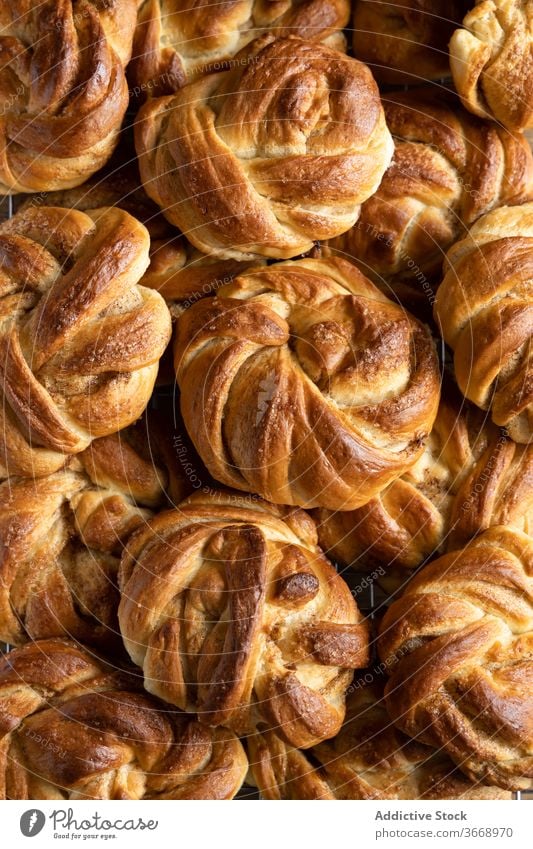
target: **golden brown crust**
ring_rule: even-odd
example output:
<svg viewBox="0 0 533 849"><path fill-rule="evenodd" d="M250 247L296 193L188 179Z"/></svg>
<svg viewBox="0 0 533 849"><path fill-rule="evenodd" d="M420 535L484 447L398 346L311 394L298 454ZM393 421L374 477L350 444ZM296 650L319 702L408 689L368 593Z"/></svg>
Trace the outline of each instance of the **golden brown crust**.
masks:
<svg viewBox="0 0 533 849"><path fill-rule="evenodd" d="M195 249L164 217L159 208L148 196L142 187L136 167L119 160L118 166L112 161L105 171L78 187L66 190L44 193L32 196L18 209L22 211L29 206L54 206L72 208L86 212L109 206L119 207L142 222L150 233L150 263L140 282L143 286L158 291L166 301L172 316L176 317L183 308L205 296L215 293L220 286L231 281L235 275L253 264L232 260L224 260L214 256L208 256ZM260 264L261 260L254 260L254 265Z"/></svg>
<svg viewBox="0 0 533 849"><path fill-rule="evenodd" d="M137 26L135 34L132 60L128 69L134 95L147 97L165 95L173 92L191 80L228 66L228 60L253 40L266 32L279 36L296 36L312 41L326 41L340 49L346 48L341 31L349 21L350 0L246 0L235 0L214 5L210 0L179 2L175 0L140 0Z"/></svg>
<svg viewBox="0 0 533 849"><path fill-rule="evenodd" d="M454 352L454 364L457 381L463 394L483 409L490 409L493 421L506 429L516 442L527 443L533 439L533 369L530 350L533 333L533 202L515 207L501 207L485 215L474 224L467 237L453 246L447 256L444 269L445 277L438 291L435 306L435 317L444 339Z"/></svg>
<svg viewBox="0 0 533 849"><path fill-rule="evenodd" d="M462 28L456 30L450 41L450 63L455 85L465 107L475 114L495 121L513 131L519 131L533 127L533 5L530 0L477 0L464 19Z"/></svg>
<svg viewBox="0 0 533 849"><path fill-rule="evenodd" d="M178 320L175 358L184 422L199 453L214 478L236 488L254 491L275 503L348 510L365 503L417 460L436 414L439 395L439 376L433 342L427 329L386 298L354 266L341 259L292 261L246 272L218 291L217 297L193 305Z"/></svg>
<svg viewBox="0 0 533 849"><path fill-rule="evenodd" d="M130 57L136 17L136 0L46 0L36 3L7 0L0 10L0 173L0 194L57 189L78 185L102 166L112 153L128 103L128 91L124 69Z"/></svg>
<svg viewBox="0 0 533 849"><path fill-rule="evenodd" d="M0 639L13 644L46 637L67 636L114 651L121 648L117 619L118 596L117 577L120 554L128 536L148 520L155 510L169 505L169 498L181 499L191 491L187 479L166 448L157 422L151 417L117 434L97 439L62 471L33 481L12 477L0 486Z"/></svg>
<svg viewBox="0 0 533 849"><path fill-rule="evenodd" d="M395 140L394 159L375 194L362 205L360 217L352 229L331 242L332 247L358 262L363 271L375 279L410 279L430 297L427 279L440 272L444 253L476 219L494 207L522 203L533 198L533 157L530 147L522 135L515 135L493 123L474 118L461 108L457 99L452 95L428 86L401 93L390 93L384 96L383 102L387 124Z"/></svg>
<svg viewBox="0 0 533 849"><path fill-rule="evenodd" d="M366 66L324 46L292 38L265 37L256 40L236 59L230 71L209 75L170 96L154 100L141 108L136 126L136 145L144 187L166 215L201 252L245 261L257 255L286 259L311 250L314 240L332 238L348 229L356 221L360 204L375 191L392 156L393 144L384 120L378 89ZM273 68L276 85L272 86Z"/></svg>
<svg viewBox="0 0 533 849"><path fill-rule="evenodd" d="M161 296L136 284L148 264L149 235L141 223L122 210L107 208L90 215L76 210L29 207L0 226L1 283L0 368L3 394L0 417L0 473L35 477L57 471L71 454L80 453L96 437L116 432L136 420L145 408L155 381L160 357L170 338L170 316Z"/></svg>
<svg viewBox="0 0 533 849"><path fill-rule="evenodd" d="M255 498L234 493L195 494L176 510L162 513L133 535L122 558L120 576L122 597L119 610L120 630L131 658L143 669L146 688L163 699L198 714L199 719L213 726L226 725L241 734L252 732L258 724L275 729L294 745L308 747L339 730L344 714L344 692L351 679L353 668L362 666L368 656L368 630L347 587L317 547L314 523L301 511L279 508Z"/></svg>
<svg viewBox="0 0 533 849"><path fill-rule="evenodd" d="M530 536L503 526L490 529L462 550L446 555L425 568L412 579L402 597L391 606L382 621L379 648L381 659L392 673L386 689L387 710L395 724L408 735L431 745L442 747L470 778L513 790L533 788L533 577L533 543Z"/></svg>
<svg viewBox="0 0 533 849"><path fill-rule="evenodd" d="M412 468L366 505L354 511L347 512L315 510L320 545L330 556L344 564L357 564L357 568L381 564L387 571L387 584L405 578L407 572L438 552L459 547L478 533L493 525L506 524L528 533L533 529L533 446L519 446L486 420L486 415L458 398L449 385L442 396L437 418L423 455Z"/></svg>
<svg viewBox="0 0 533 849"><path fill-rule="evenodd" d="M373 74L380 82L392 84L415 84L423 80L430 80L450 76L448 49L448 42L454 30L471 4L466 0L397 0L393 2L380 2L376 0L356 0L354 4L353 29L353 47L355 56L370 65Z"/></svg>
<svg viewBox="0 0 533 849"><path fill-rule="evenodd" d="M237 738L226 729L207 729L192 718L168 708L142 691L132 675L115 671L91 654L69 642L61 640L42 640L12 651L0 661L0 799L232 799L241 785L247 770L246 756Z"/></svg>
<svg viewBox="0 0 533 849"><path fill-rule="evenodd" d="M496 787L489 787L467 779L444 753L409 739L393 726L385 708L382 687L375 683L366 686L356 681L347 700L347 711L344 725L336 737L322 743L305 753L290 747L272 732L251 735L246 742L253 777L263 798L270 799L421 800L466 799L511 799L511 794Z"/></svg>
<svg viewBox="0 0 533 849"><path fill-rule="evenodd" d="M21 644L24 640L65 635L101 647L107 652L124 653L117 622L118 593L117 578L120 555L124 544L133 531L142 526L155 511L179 503L201 483L206 488L211 482L192 450L179 422L171 439L169 433L173 410L163 408L145 415L136 424L116 434L94 440L86 450L72 459L64 470L32 481L14 477L0 485L0 638L12 644Z"/></svg>

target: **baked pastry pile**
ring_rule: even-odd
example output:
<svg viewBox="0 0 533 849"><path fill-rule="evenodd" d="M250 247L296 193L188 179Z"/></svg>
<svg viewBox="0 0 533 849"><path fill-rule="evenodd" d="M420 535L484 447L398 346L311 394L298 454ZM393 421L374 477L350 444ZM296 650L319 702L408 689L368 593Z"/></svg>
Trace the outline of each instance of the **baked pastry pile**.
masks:
<svg viewBox="0 0 533 849"><path fill-rule="evenodd" d="M233 799L245 782L265 799L506 799L533 786L533 158L524 130L533 126L532 3L525 0L402 1L258 0L219 3L166 0L7 0L0 7L0 194L10 212L0 224L0 634L6 646L0 665L0 799ZM375 584L388 595L376 616L366 592Z"/></svg>

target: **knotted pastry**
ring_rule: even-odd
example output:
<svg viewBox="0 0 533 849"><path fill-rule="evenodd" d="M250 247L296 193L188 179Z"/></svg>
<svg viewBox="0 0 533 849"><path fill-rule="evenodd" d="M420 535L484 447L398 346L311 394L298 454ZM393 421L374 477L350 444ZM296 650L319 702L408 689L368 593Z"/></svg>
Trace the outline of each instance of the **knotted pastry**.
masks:
<svg viewBox="0 0 533 849"><path fill-rule="evenodd" d="M411 466L421 453L437 412L439 396L439 374L434 346L428 330L382 294L356 267L341 259L317 260L307 259L250 270L218 290L217 296L196 303L178 319L175 359L184 423L201 457L215 479L239 489L250 490L275 503L349 510L363 505Z"/></svg>
<svg viewBox="0 0 533 849"><path fill-rule="evenodd" d="M124 69L130 57L136 18L136 0L60 0L43 0L37 4L24 0L5 0L0 8L0 194L41 191L79 185L105 163L114 149L129 99Z"/></svg>
<svg viewBox="0 0 533 849"><path fill-rule="evenodd" d="M450 41L450 64L455 86L466 108L478 116L491 118L514 132L533 127L533 3L529 0L477 0L464 19L463 27L454 32Z"/></svg>
<svg viewBox="0 0 533 849"><path fill-rule="evenodd" d="M65 640L42 640L11 651L0 662L0 798L53 800L80 799L231 799L239 790L247 770L246 756L238 739L226 729L208 729L190 717L166 706L140 689L133 675L114 670L90 653Z"/></svg>
<svg viewBox="0 0 533 849"><path fill-rule="evenodd" d="M381 82L392 84L415 83L423 79L430 80L451 75L448 52L448 42L454 30L471 4L468 0L397 0L393 2L380 2L376 0L357 0L354 4L353 29L353 47L355 56L370 65L374 76Z"/></svg>
<svg viewBox="0 0 533 849"><path fill-rule="evenodd" d="M168 309L158 293L136 285L148 265L149 232L134 218L120 209L103 209L92 215L73 210L30 206L0 227L0 306L0 369L2 392L0 412L0 475L42 476L58 470L69 456L85 449L93 438L116 432L138 418L148 402L156 378L159 359L170 339L171 325Z"/></svg>
<svg viewBox="0 0 533 849"><path fill-rule="evenodd" d="M506 524L528 533L533 530L533 446L520 446L509 439L497 428L485 419L486 414L459 400L447 385L426 449L414 466L363 507L348 512L317 510L315 514L321 548L342 564L357 564L357 568L379 565L386 566L387 578L380 583L391 584L406 577L406 572L441 550L458 548L478 533L493 525Z"/></svg>
<svg viewBox="0 0 533 849"><path fill-rule="evenodd" d="M121 648L116 616L118 604L117 574L122 547L132 532L144 524L156 509L178 502L191 491L185 473L173 459L157 425L150 419L117 434L94 440L91 446L71 461L69 467L52 475L32 480L14 477L0 485L0 639L16 645L29 639L67 635L86 643L102 645L108 651Z"/></svg>
<svg viewBox="0 0 533 849"><path fill-rule="evenodd" d="M430 297L427 277L440 273L444 253L476 219L496 206L517 204L533 199L533 158L530 147L522 135L514 135L492 123L474 118L462 109L454 96L428 87L386 95L383 103L388 126L395 139L395 155L376 193L362 205L360 217L352 229L331 242L332 247L358 262L364 272L375 278L411 280Z"/></svg>
<svg viewBox="0 0 533 849"><path fill-rule="evenodd" d="M442 747L469 778L513 790L533 789L533 542L527 534L501 526L490 529L462 550L444 556L425 568L412 579L402 597L389 608L382 622L379 648L381 659L392 673L386 689L387 710L395 724L408 735L430 745Z"/></svg>
<svg viewBox="0 0 533 849"><path fill-rule="evenodd" d="M375 192L393 154L393 143L386 125L377 87L367 66L326 47L296 38L260 37L237 57L229 71L209 75L168 97L155 99L141 108L135 130L141 174L147 193L158 203L166 217L202 252L242 260L257 255L286 258L310 251L315 240L332 238L350 228L357 219L360 204Z"/></svg>
<svg viewBox="0 0 533 849"><path fill-rule="evenodd" d="M317 547L315 523L303 512L276 507L249 496L232 493L214 492L192 496L175 510L159 514L131 537L121 561L119 623L126 648L134 662L143 669L145 688L166 701L197 714L209 726L227 726L239 734L248 734L260 726L277 730L286 741L303 749L338 732L344 717L344 693L352 678L352 669L363 666L368 655L368 631L346 584Z"/></svg>
<svg viewBox="0 0 533 849"><path fill-rule="evenodd" d="M488 787L467 779L446 754L409 739L393 726L384 705L382 688L376 684L357 686L348 697L345 723L336 737L322 743L305 753L287 745L273 731L253 734L246 741L252 776L264 799L318 799L371 800L511 799L511 794L496 787Z"/></svg>
<svg viewBox="0 0 533 849"><path fill-rule="evenodd" d="M507 428L511 438L520 443L529 443L533 437L533 368L531 344L533 333L533 202L516 207L502 207L491 212L477 221L466 238L453 246L446 257L444 279L439 288L434 308L435 317L444 339L453 350L455 373L460 388L464 395L483 409L490 409L493 421L498 425Z"/></svg>
<svg viewBox="0 0 533 849"><path fill-rule="evenodd" d="M322 41L341 50L347 47L342 31L349 21L350 9L349 0L235 0L214 5L210 0L140 0L137 26L135 34L132 60L127 73L132 82L134 95L159 95L172 93L192 79L231 66L231 58L246 45L266 31L276 36L296 36L312 41Z"/></svg>

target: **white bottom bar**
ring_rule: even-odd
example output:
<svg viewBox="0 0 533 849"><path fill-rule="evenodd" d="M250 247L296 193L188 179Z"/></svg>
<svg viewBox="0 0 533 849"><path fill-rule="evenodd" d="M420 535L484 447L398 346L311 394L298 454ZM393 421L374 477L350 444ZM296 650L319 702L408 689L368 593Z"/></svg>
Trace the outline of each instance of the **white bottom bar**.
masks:
<svg viewBox="0 0 533 849"><path fill-rule="evenodd" d="M293 846L309 849L357 849L403 847L414 849L435 846L461 848L530 849L533 845L531 818L533 808L515 801L415 802L282 802L274 803L250 801L239 805L204 801L126 802L87 802L4 802L2 809L2 845L6 847L52 847L79 845L146 847L153 846L198 849L284 849Z"/></svg>

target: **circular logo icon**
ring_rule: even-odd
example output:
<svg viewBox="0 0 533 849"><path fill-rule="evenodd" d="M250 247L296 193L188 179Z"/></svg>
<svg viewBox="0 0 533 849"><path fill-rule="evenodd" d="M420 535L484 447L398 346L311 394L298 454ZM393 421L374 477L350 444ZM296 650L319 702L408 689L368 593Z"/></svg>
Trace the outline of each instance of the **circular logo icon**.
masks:
<svg viewBox="0 0 533 849"><path fill-rule="evenodd" d="M46 819L45 814L41 811L37 809L32 809L23 813L20 819L20 829L23 835L27 837L33 837L39 834L45 825Z"/></svg>

